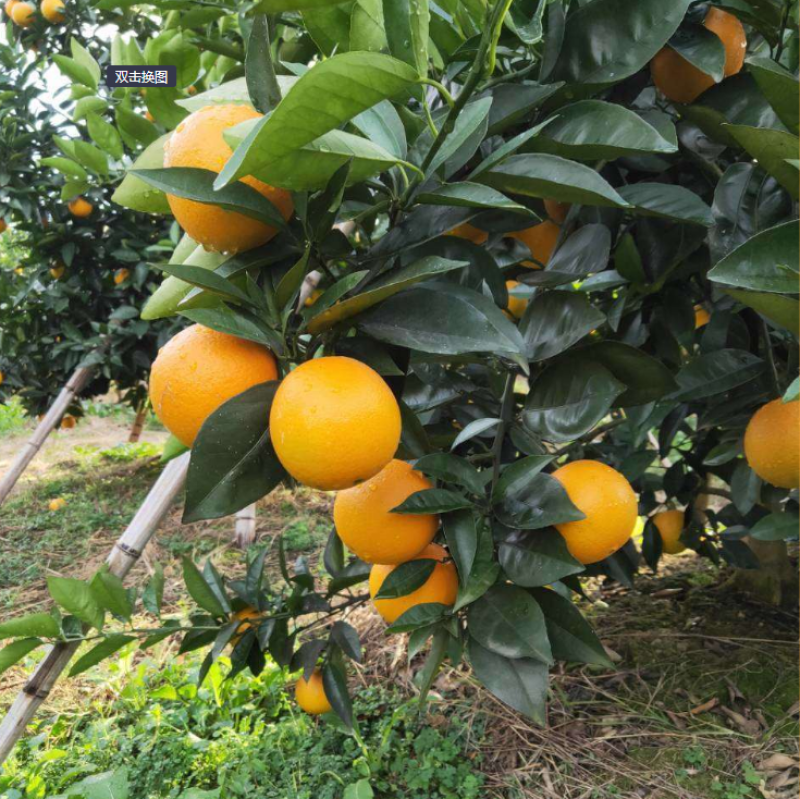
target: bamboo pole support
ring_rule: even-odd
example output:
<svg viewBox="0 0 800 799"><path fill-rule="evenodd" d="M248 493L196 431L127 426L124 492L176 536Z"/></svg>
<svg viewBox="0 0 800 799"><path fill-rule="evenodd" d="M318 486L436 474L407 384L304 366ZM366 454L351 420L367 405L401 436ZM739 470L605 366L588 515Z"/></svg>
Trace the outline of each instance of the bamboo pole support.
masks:
<svg viewBox="0 0 800 799"><path fill-rule="evenodd" d="M246 549L255 542L256 536L256 504L254 503L242 509L236 513L234 540L235 545L242 549Z"/></svg>
<svg viewBox="0 0 800 799"><path fill-rule="evenodd" d="M146 400L143 400L138 406L135 418L129 434L128 443L137 443L140 439L147 417L148 409Z"/></svg>
<svg viewBox="0 0 800 799"><path fill-rule="evenodd" d="M106 560L110 572L123 579L134 565L184 485L190 456L187 452L167 464L127 528L114 545ZM81 642L63 642L51 647L31 677L20 691L0 725L0 765L4 762L34 716L40 705L46 700L58 678L79 646Z"/></svg>
<svg viewBox="0 0 800 799"><path fill-rule="evenodd" d="M49 435L58 423L73 400L83 389L88 383L91 378L93 371L92 367L78 367L58 395L43 418L39 423L30 439L24 444L0 482L0 505L3 503L29 464L36 455Z"/></svg>

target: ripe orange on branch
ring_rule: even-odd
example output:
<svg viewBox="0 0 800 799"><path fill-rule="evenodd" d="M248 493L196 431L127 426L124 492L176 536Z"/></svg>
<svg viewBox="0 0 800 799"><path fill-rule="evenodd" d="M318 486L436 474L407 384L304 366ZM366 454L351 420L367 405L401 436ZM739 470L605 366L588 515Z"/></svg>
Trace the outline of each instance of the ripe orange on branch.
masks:
<svg viewBox="0 0 800 799"><path fill-rule="evenodd" d="M389 387L378 373L359 361L344 356L329 356L307 361L299 366L283 379L275 395L270 414L270 431L272 443L279 459L288 472L300 483L323 490L347 489L374 476L390 462L398 447L401 429L400 408Z"/></svg>
<svg viewBox="0 0 800 799"><path fill-rule="evenodd" d="M277 366L273 354L261 345L195 324L185 329L172 338L159 352L151 370L149 392L153 410L166 428L186 446L192 446L198 432L208 416L226 401L255 385L277 379Z"/></svg>
<svg viewBox="0 0 800 799"><path fill-rule="evenodd" d="M679 540L684 524L684 512L679 510L668 510L657 513L653 517L653 521L661 537L663 552L669 554L678 554L684 551L687 547Z"/></svg>
<svg viewBox="0 0 800 799"><path fill-rule="evenodd" d="M521 319L528 305L528 300L511 295L511 291L522 284L518 281L510 280L505 284L509 293L507 309L515 319Z"/></svg>
<svg viewBox="0 0 800 799"><path fill-rule="evenodd" d="M223 138L224 131L244 121L261 117L259 113L249 106L238 104L208 106L191 114L179 124L164 146L164 167L198 168L220 173L232 154L232 150ZM225 210L220 207L167 194L167 199L175 218L186 233L208 250L233 254L261 246L275 236L277 229L242 214ZM289 192L275 188L252 177L246 177L241 181L260 193L276 206L285 220L293 213L293 203Z"/></svg>
<svg viewBox="0 0 800 799"><path fill-rule="evenodd" d="M775 486L783 488L800 488L800 401L793 401L785 403L780 399L776 399L763 406L753 415L746 428L744 439L744 449L747 462L759 477Z"/></svg>
<svg viewBox="0 0 800 799"><path fill-rule="evenodd" d="M558 524L556 528L565 539L570 553L580 562L587 565L600 561L612 554L625 544L632 534L637 519L638 505L636 495L625 477L610 466L594 460L580 460L569 463L555 471L552 476L564 486L570 499L577 508L585 514L585 519Z"/></svg>
<svg viewBox="0 0 800 799"><path fill-rule="evenodd" d="M24 2L17 2L12 6L10 14L12 21L20 27L27 27L33 24L35 20L35 9L30 3Z"/></svg>
<svg viewBox="0 0 800 799"><path fill-rule="evenodd" d="M447 235L463 238L479 245L485 243L488 239L489 233L468 223L463 223L450 230Z"/></svg>
<svg viewBox="0 0 800 799"><path fill-rule="evenodd" d="M42 0L41 7L41 12L45 19L52 24L58 24L64 21L65 17L64 11L66 5L60 0Z"/></svg>
<svg viewBox="0 0 800 799"><path fill-rule="evenodd" d="M526 245L535 261L522 261L524 266L538 269L547 264L554 250L561 229L553 222L548 220L525 229L507 234L508 237L516 239Z"/></svg>
<svg viewBox="0 0 800 799"><path fill-rule="evenodd" d="M568 203L563 203L553 199L545 198L544 203L545 210L552 221L559 225L563 224L572 205Z"/></svg>
<svg viewBox="0 0 800 799"><path fill-rule="evenodd" d="M332 707L325 692L322 675L320 669L315 669L307 681L302 676L295 685L295 696L298 704L303 710L311 715L320 715L331 711Z"/></svg>
<svg viewBox="0 0 800 799"><path fill-rule="evenodd" d="M665 47L654 56L651 62L651 73L656 87L671 101L684 104L691 103L704 92L714 85L714 79L692 64L671 47ZM742 68L745 59L747 42L745 30L741 23L734 15L715 7L711 7L706 15L703 25L721 40L725 50L724 78L737 74Z"/></svg>
<svg viewBox="0 0 800 799"><path fill-rule="evenodd" d="M373 599L375 608L385 621L390 624L397 620L401 615L416 605L434 603L452 606L455 602L458 591L458 574L453 562L443 562L448 554L445 549L437 544L431 543L410 560L429 559L438 561L433 571L424 584L410 594L392 599L374 599L387 577L397 566L374 564L370 572L369 583L370 595Z"/></svg>
<svg viewBox="0 0 800 799"><path fill-rule="evenodd" d="M93 205L82 197L76 197L68 203L68 209L72 215L78 218L86 218L93 212Z"/></svg>
<svg viewBox="0 0 800 799"><path fill-rule="evenodd" d="M337 494L333 511L335 527L340 538L349 550L368 563L399 564L415 556L433 540L439 525L439 517L433 514L411 515L399 514L390 512L415 492L432 488L432 484L420 472L414 471L409 463L401 460L393 460L377 474L365 482Z"/></svg>

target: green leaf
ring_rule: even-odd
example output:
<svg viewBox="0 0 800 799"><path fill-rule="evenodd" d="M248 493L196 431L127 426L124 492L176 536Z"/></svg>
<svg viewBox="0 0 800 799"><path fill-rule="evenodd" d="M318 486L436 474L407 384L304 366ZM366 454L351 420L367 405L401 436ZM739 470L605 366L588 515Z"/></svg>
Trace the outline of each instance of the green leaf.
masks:
<svg viewBox="0 0 800 799"><path fill-rule="evenodd" d="M578 369L569 359L564 359L550 366L536 378L526 399L522 418L527 429L541 436L544 440L555 443L573 441L588 432L606 416L619 396L626 390L626 386L614 377L612 373L602 365L588 361L581 362Z"/></svg>
<svg viewBox="0 0 800 799"><path fill-rule="evenodd" d="M117 125L122 133L126 134L139 142L149 145L161 138L158 130L154 124L144 117L131 111L123 105L117 105L115 113L115 117Z"/></svg>
<svg viewBox="0 0 800 799"><path fill-rule="evenodd" d="M466 162L478 148L481 140L485 137L492 100L492 97L486 97L467 104L457 118L453 130L449 133L428 167L427 174L432 174L452 158L455 163L448 163L444 172L446 177L450 176ZM433 141L432 132L426 129L415 144L415 148L426 153Z"/></svg>
<svg viewBox="0 0 800 799"><path fill-rule="evenodd" d="M750 536L755 539L765 541L776 541L797 538L800 525L800 518L797 512L787 510L780 513L773 513L759 520L751 529Z"/></svg>
<svg viewBox="0 0 800 799"><path fill-rule="evenodd" d="M786 161L797 157L800 141L796 135L780 130L773 130L742 125L724 124L723 128L754 158L765 171L774 176L796 201L800 195L797 168Z"/></svg>
<svg viewBox="0 0 800 799"><path fill-rule="evenodd" d="M93 597L99 606L117 616L129 621L133 612L133 608L128 593L124 587L121 579L117 576L102 568L92 579L90 583L90 587Z"/></svg>
<svg viewBox="0 0 800 799"><path fill-rule="evenodd" d="M788 402L797 400L800 395L800 377L796 377L792 382L789 387L783 395L783 402Z"/></svg>
<svg viewBox="0 0 800 799"><path fill-rule="evenodd" d="M87 180L88 174L82 166L69 158L55 156L53 157L44 158L39 161L41 166L50 167L57 170L69 178L80 180Z"/></svg>
<svg viewBox="0 0 800 799"><path fill-rule="evenodd" d="M373 599L394 599L405 596L417 590L424 585L433 572L437 561L430 559L415 559L399 565L390 572L384 581L378 593Z"/></svg>
<svg viewBox="0 0 800 799"><path fill-rule="evenodd" d="M226 104L236 104L251 105L246 77L242 77L227 81L213 88L189 97L176 100L176 105L188 112L200 110L210 105ZM299 79L294 76L278 75L277 80L282 94L286 94Z"/></svg>
<svg viewBox="0 0 800 799"><path fill-rule="evenodd" d="M182 316L211 329L260 344L269 348L276 352L280 352L282 347L282 339L257 316L241 309L233 310L226 307L218 308L203 308L184 311L180 312Z"/></svg>
<svg viewBox="0 0 800 799"><path fill-rule="evenodd" d="M390 98L412 85L417 80L416 72L406 64L384 54L355 52L339 54L317 64L302 76L271 114L259 121L226 164L214 185L222 187L248 174L253 174L337 127L377 103Z"/></svg>
<svg viewBox="0 0 800 799"><path fill-rule="evenodd" d="M654 127L637 114L621 105L595 100L584 100L559 109L544 130L525 147L527 151L546 153L578 160L611 160L627 155L638 155L642 153L669 154L678 152L677 141L668 140Z"/></svg>
<svg viewBox="0 0 800 799"><path fill-rule="evenodd" d="M502 313L492 301L477 292L449 283L445 292L436 284L416 286L393 296L359 318L359 328L378 340L434 354L454 355L472 352L524 353L524 344L517 329Z"/></svg>
<svg viewBox="0 0 800 799"><path fill-rule="evenodd" d="M70 39L70 48L72 56L77 63L88 71L92 77L94 88L97 88L101 77L101 70L99 65L95 59L83 45L74 37Z"/></svg>
<svg viewBox="0 0 800 799"><path fill-rule="evenodd" d="M415 605L404 613L392 624L386 630L387 634L405 633L431 624L441 619L446 611L450 610L447 606L439 603L427 603Z"/></svg>
<svg viewBox="0 0 800 799"><path fill-rule="evenodd" d="M443 520L444 533L450 552L458 571L461 586L466 587L478 552L479 536L474 515L471 509L464 509L444 515Z"/></svg>
<svg viewBox="0 0 800 799"><path fill-rule="evenodd" d="M19 617L0 623L0 640L8 638L36 637L55 638L61 635L60 625L54 617L47 613L35 613Z"/></svg>
<svg viewBox="0 0 800 799"><path fill-rule="evenodd" d="M710 227L714 222L710 208L692 191L681 186L658 183L637 183L620 188L619 194L635 208L634 213L650 216L660 217Z"/></svg>
<svg viewBox="0 0 800 799"><path fill-rule="evenodd" d="M286 223L278 210L267 198L247 184L240 182L217 190L213 189L216 173L209 170L179 167L162 169L139 169L131 173L155 188L168 194L202 203L215 205L229 211L236 212L278 228L284 228Z"/></svg>
<svg viewBox="0 0 800 799"><path fill-rule="evenodd" d="M534 592L535 598L544 613L548 635L553 655L557 660L592 664L614 668L603 646L589 624L570 599L565 598L551 590L541 589Z"/></svg>
<svg viewBox="0 0 800 799"><path fill-rule="evenodd" d="M749 57L746 62L750 72L754 77L759 87L781 120L791 132L797 133L800 120L800 112L798 104L798 78L771 59L761 56Z"/></svg>
<svg viewBox="0 0 800 799"><path fill-rule="evenodd" d="M119 160L123 157L124 150L121 137L116 128L101 117L95 113L89 113L86 118L90 137L100 149L110 154L114 159Z"/></svg>
<svg viewBox="0 0 800 799"><path fill-rule="evenodd" d="M88 583L74 578L48 577L47 581L48 591L55 602L66 611L92 627L98 629L102 628L104 615L102 609L95 600Z"/></svg>
<svg viewBox="0 0 800 799"><path fill-rule="evenodd" d="M287 11L304 11L308 9L315 9L337 4L342 2L342 0L259 0L256 10L260 13L269 14L275 14Z"/></svg>
<svg viewBox="0 0 800 799"><path fill-rule="evenodd" d="M629 207L629 203L622 197L595 171L589 167L554 155L544 154L524 154L511 156L477 177L473 174L472 179L503 192L541 198L550 198L563 202L624 208Z"/></svg>
<svg viewBox="0 0 800 799"><path fill-rule="evenodd" d="M269 437L269 411L278 383L273 381L254 386L229 400L212 413L203 425L194 444L187 478L186 499L183 522L222 517L235 512L269 493L283 478L285 473L276 456Z"/></svg>
<svg viewBox="0 0 800 799"><path fill-rule="evenodd" d="M504 469L495 488L493 499L497 518L506 525L517 529L534 530L548 527L554 524L584 519L585 515L573 505L562 485L550 475L540 472L552 459L552 456L529 456L514 463Z"/></svg>
<svg viewBox="0 0 800 799"><path fill-rule="evenodd" d="M98 85L89 69L69 57L55 53L53 60L63 74L74 82L88 87L97 91Z"/></svg>
<svg viewBox="0 0 800 799"><path fill-rule="evenodd" d="M367 779L362 779L354 783L347 785L344 791L343 799L373 799L374 793Z"/></svg>
<svg viewBox="0 0 800 799"><path fill-rule="evenodd" d="M160 268L169 275L175 276L184 282L218 295L222 298L247 305L251 305L251 300L248 294L240 288L233 282L216 271L211 271L203 266L197 266L188 264L161 264ZM177 302L178 306L186 294L182 294Z"/></svg>
<svg viewBox="0 0 800 799"><path fill-rule="evenodd" d="M75 662L69 673L70 678L76 676L86 671L112 655L129 643L136 640L134 637L122 634L113 634L101 641Z"/></svg>
<svg viewBox="0 0 800 799"><path fill-rule="evenodd" d="M783 294L797 294L800 290L800 245L798 241L798 227L796 219L774 227L755 235L716 264L708 274L709 279L730 287Z"/></svg>
<svg viewBox="0 0 800 799"><path fill-rule="evenodd" d="M467 262L450 260L435 256L426 256L401 270L389 272L386 276L374 282L362 293L344 300L321 311L308 322L308 330L312 335L326 330L338 323L361 313L412 285L466 266Z"/></svg>
<svg viewBox="0 0 800 799"><path fill-rule="evenodd" d="M344 724L347 729L354 729L354 719L351 700L347 688L346 677L338 665L332 662L327 662L323 670L323 685L326 697L332 706L334 711Z"/></svg>
<svg viewBox="0 0 800 799"><path fill-rule="evenodd" d="M723 349L698 356L683 368L677 375L678 391L672 396L676 399L683 401L701 399L727 391L749 382L760 375L767 366L762 359L744 350L730 349Z"/></svg>
<svg viewBox="0 0 800 799"><path fill-rule="evenodd" d="M302 12L303 22L311 38L325 56L330 56L337 52L344 52L350 49L349 39L352 14L355 4L352 0L332 5L306 9Z"/></svg>
<svg viewBox="0 0 800 799"><path fill-rule="evenodd" d="M701 24L688 22L682 25L669 41L668 46L677 52L687 61L701 71L713 78L715 83L720 83L724 77L724 69L726 57L725 46L719 36Z"/></svg>
<svg viewBox="0 0 800 799"><path fill-rule="evenodd" d="M519 326L526 348L526 356L531 363L546 360L566 350L605 322L605 316L591 304L585 295L562 291L549 291L537 294L529 304ZM581 245L577 259L570 259L571 239L558 251L556 265L548 264L548 271L553 269L570 277L574 268L591 269L591 265L584 260L590 251L581 235ZM561 249L568 246L570 250L561 257Z"/></svg>
<svg viewBox="0 0 800 799"><path fill-rule="evenodd" d="M248 41L245 62L245 76L249 95L256 110L263 114L267 113L277 106L282 97L272 61L268 18L263 13L255 16Z"/></svg>
<svg viewBox="0 0 800 799"><path fill-rule="evenodd" d="M130 209L154 214L172 214L164 192L147 184L133 173L138 170L146 170L159 169L163 167L163 150L167 135L156 140L145 149L127 172L125 177L112 196L112 202L116 203Z"/></svg>
<svg viewBox="0 0 800 799"><path fill-rule="evenodd" d="M546 723L546 701L548 685L548 666L539 661L529 658L512 659L500 655L480 645L472 636L468 644L469 659L477 679L498 699L542 726Z"/></svg>
<svg viewBox="0 0 800 799"><path fill-rule="evenodd" d="M398 59L411 65L420 77L426 77L428 72L428 51L430 16L428 0L383 0L383 19L390 53Z"/></svg>
<svg viewBox="0 0 800 799"><path fill-rule="evenodd" d="M0 649L0 675L10 668L43 643L39 638L24 638L15 641Z"/></svg>
<svg viewBox="0 0 800 799"><path fill-rule="evenodd" d="M399 505L390 511L394 513L412 515L417 514L438 514L472 507L472 502L457 492L439 488L432 488L419 491L412 494Z"/></svg>
<svg viewBox="0 0 800 799"><path fill-rule="evenodd" d="M787 296L762 292L756 292L733 289L725 289L726 293L738 301L752 308L771 321L796 335L800 335L800 305L797 299Z"/></svg>
<svg viewBox="0 0 800 799"><path fill-rule="evenodd" d="M490 187L464 181L459 183L447 184L432 191L420 193L416 198L417 202L424 204L487 209L498 208L504 210L517 212L524 216L536 216L530 210Z"/></svg>
<svg viewBox="0 0 800 799"><path fill-rule="evenodd" d="M569 84L580 84L582 93L596 91L603 86L623 81L644 67L667 42L678 28L692 0L676 0L665 5L663 0L639 0L632 4L626 0L595 0L582 6L569 16L558 58L552 71L548 77L549 81L563 81Z"/></svg>
<svg viewBox="0 0 800 799"><path fill-rule="evenodd" d="M469 605L481 597L496 581L500 572L500 567L494 555L493 536L490 527L480 527L478 531L477 544L471 567L465 579L466 570L460 574L460 586L453 612ZM445 517L445 534L450 545L452 536L448 537L448 517ZM466 559L467 553L462 556ZM453 555L455 560L456 551Z"/></svg>
<svg viewBox="0 0 800 799"><path fill-rule="evenodd" d="M198 606L217 618L225 616L225 611L216 594L197 567L189 557L183 557L183 577L188 592Z"/></svg>
<svg viewBox="0 0 800 799"><path fill-rule="evenodd" d="M76 140L73 144L75 158L85 167L96 174L104 176L109 174L109 170L108 159L105 153L93 145L88 142ZM167 205L166 213L170 213Z"/></svg>
<svg viewBox="0 0 800 799"><path fill-rule="evenodd" d="M513 531L498 547L498 559L507 577L516 585L527 588L549 585L567 576L580 573L585 568L569 552L564 538L555 529L547 528L534 531Z"/></svg>
<svg viewBox="0 0 800 799"><path fill-rule="evenodd" d="M142 603L147 610L155 615L160 615L163 601L165 582L164 570L160 563L156 563L153 568L153 573L148 582L142 597Z"/></svg>
<svg viewBox="0 0 800 799"><path fill-rule="evenodd" d="M378 52L387 48L387 41L384 26L383 6L381 0L355 0L350 20L349 49L356 51L367 51Z"/></svg>
<svg viewBox="0 0 800 799"><path fill-rule="evenodd" d="M419 471L428 476L446 482L458 484L474 494L480 495L484 494L484 482L478 470L467 460L449 453L440 452L422 456L414 465L414 470Z"/></svg>
<svg viewBox="0 0 800 799"><path fill-rule="evenodd" d="M350 123L372 142L382 149L398 158L405 158L407 151L407 145L406 132L398 113L390 101L384 100L353 118Z"/></svg>

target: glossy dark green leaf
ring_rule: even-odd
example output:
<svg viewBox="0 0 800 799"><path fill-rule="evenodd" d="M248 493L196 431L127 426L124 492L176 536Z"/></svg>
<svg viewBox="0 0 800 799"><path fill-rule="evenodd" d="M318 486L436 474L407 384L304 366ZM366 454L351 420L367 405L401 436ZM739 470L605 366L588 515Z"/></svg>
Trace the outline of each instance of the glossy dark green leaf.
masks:
<svg viewBox="0 0 800 799"><path fill-rule="evenodd" d="M800 248L797 221L791 221L763 231L747 241L718 263L708 274L709 279L724 285L737 288L786 294L796 294L800 289Z"/></svg>
<svg viewBox="0 0 800 799"><path fill-rule="evenodd" d="M713 32L701 24L689 22L682 25L669 41L669 46L695 67L714 79L715 83L721 82L724 77L724 70L726 57L725 46L720 38Z"/></svg>
<svg viewBox="0 0 800 799"><path fill-rule="evenodd" d="M549 665L553 662L543 614L538 604L529 593L517 587L508 585L496 585L488 590L480 599L470 605L467 616L467 625L470 636L486 649L507 658L533 658Z"/></svg>
<svg viewBox="0 0 800 799"><path fill-rule="evenodd" d="M225 610L215 592L190 558L183 557L183 577L188 592L198 606L215 617L222 617L226 615Z"/></svg>
<svg viewBox="0 0 800 799"><path fill-rule="evenodd" d="M157 562L153 566L153 573L148 581L145 589L142 595L142 603L145 609L155 615L160 615L163 601L165 581L164 571L162 565Z"/></svg>
<svg viewBox="0 0 800 799"><path fill-rule="evenodd" d="M357 662L361 662L362 653L359 635L355 628L346 622L342 621L336 621L331 628L330 635L331 640L339 646L346 656Z"/></svg>
<svg viewBox="0 0 800 799"><path fill-rule="evenodd" d="M417 590L426 582L433 572L437 562L431 559L415 559L399 565L390 572L384 581L378 593L373 599L394 599L405 596Z"/></svg>
<svg viewBox="0 0 800 799"><path fill-rule="evenodd" d="M700 399L724 392L748 382L761 374L767 366L762 359L744 350L723 349L698 356L683 368L676 377L679 387L674 397L683 401Z"/></svg>
<svg viewBox="0 0 800 799"><path fill-rule="evenodd" d="M278 228L285 228L285 223L279 211L268 199L251 187L241 182L214 190L214 181L217 176L215 172L203 169L173 167L168 169L138 169L130 173L136 177L159 190L175 196L221 207L225 210L237 212Z"/></svg>
<svg viewBox="0 0 800 799"><path fill-rule="evenodd" d="M729 482L733 504L742 515L747 515L760 500L762 481L744 460L738 462Z"/></svg>
<svg viewBox="0 0 800 799"><path fill-rule="evenodd" d="M102 150L106 152L116 160L120 160L123 156L124 150L122 140L116 127L105 120L96 113L89 113L86 117L87 125L89 134L94 143Z"/></svg>
<svg viewBox="0 0 800 799"><path fill-rule="evenodd" d="M587 166L554 155L544 154L524 154L510 156L498 165L471 178L503 192L541 198L551 198L563 202L600 206L626 208L630 205L594 170Z"/></svg>
<svg viewBox="0 0 800 799"><path fill-rule="evenodd" d="M441 619L446 611L450 611L447 606L439 603L427 603L415 605L404 613L393 623L385 630L389 634L406 633L431 624Z"/></svg>
<svg viewBox="0 0 800 799"><path fill-rule="evenodd" d="M576 508L569 498L566 491L560 483L549 475L541 472L542 468L552 460L552 456L529 456L505 468L496 486L493 498L497 519L512 528L528 530L535 530L561 523L585 518L584 514Z"/></svg>
<svg viewBox="0 0 800 799"><path fill-rule="evenodd" d="M104 569L96 573L90 582L90 587L93 597L100 607L123 619L129 620L134 611L129 596L120 578Z"/></svg>
<svg viewBox="0 0 800 799"><path fill-rule="evenodd" d="M355 6L355 2L347 1L334 4L305 9L302 13L303 22L311 37L325 56L330 56L336 52L344 52L348 50L350 44L349 39L352 15Z"/></svg>
<svg viewBox="0 0 800 799"><path fill-rule="evenodd" d="M281 91L276 76L271 56L269 23L265 14L257 14L254 18L248 42L245 63L245 74L249 95L256 110L263 114L272 110L281 100Z"/></svg>
<svg viewBox="0 0 800 799"><path fill-rule="evenodd" d="M448 165L444 171L446 178L466 162L477 149L487 130L492 98L486 97L468 103L456 119L454 128L445 139L443 144L433 159L427 171L430 175L452 158L457 158L457 163ZM432 133L426 129L414 147L421 147L425 154L433 140ZM469 152L463 153L461 148L467 148Z"/></svg>
<svg viewBox="0 0 800 799"><path fill-rule="evenodd" d="M392 512L402 514L436 514L471 507L473 502L459 493L451 490L436 488L432 488L415 492L411 495L398 506L392 509Z"/></svg>
<svg viewBox="0 0 800 799"><path fill-rule="evenodd" d="M586 296L564 291L549 291L538 294L529 304L519 326L520 332L525 342L526 356L531 362L543 361L561 353L604 323L605 315L590 304ZM577 267L578 263L577 258L581 258L582 270L590 264L576 253L576 259L564 257L555 265L568 274L566 270Z"/></svg>
<svg viewBox="0 0 800 799"><path fill-rule="evenodd" d="M456 565L461 586L466 586L473 567L478 550L479 540L479 534L474 515L471 509L465 509L446 514L443 519L444 532L450 553Z"/></svg>
<svg viewBox="0 0 800 799"><path fill-rule="evenodd" d="M780 513L774 512L761 519L752 527L750 534L752 538L763 541L776 541L797 538L800 530L800 518L797 513L789 510Z"/></svg>
<svg viewBox="0 0 800 799"><path fill-rule="evenodd" d="M366 110L351 120L351 124L359 130L370 141L397 158L405 158L407 151L407 142L406 133L398 113L390 101L386 100Z"/></svg>
<svg viewBox="0 0 800 799"><path fill-rule="evenodd" d="M583 360L578 366L565 359L548 368L536 378L526 399L523 414L523 420L526 427L546 440L555 443L573 441L589 431L607 415L619 396L626 391L626 386L614 377L610 371L600 364Z"/></svg>
<svg viewBox="0 0 800 799"><path fill-rule="evenodd" d="M440 187L431 192L424 192L418 195L416 199L419 203L431 205L439 205L478 208L488 209L495 208L518 212L524 216L535 216L529 209L510 199L501 193L487 186L466 182L447 184Z"/></svg>
<svg viewBox="0 0 800 799"><path fill-rule="evenodd" d="M430 16L428 0L382 0L386 36L390 53L398 59L411 65L421 77L426 77L428 70L428 51Z"/></svg>
<svg viewBox="0 0 800 799"><path fill-rule="evenodd" d="M533 595L544 613L548 635L554 657L562 661L586 663L613 668L613 664L606 653L604 648L589 624L572 601L561 596L551 590L536 590Z"/></svg>
<svg viewBox="0 0 800 799"><path fill-rule="evenodd" d="M454 483L463 487L472 493L480 495L484 494L484 482L479 472L468 460L449 453L440 452L422 456L414 465L414 470L444 482Z"/></svg>
<svg viewBox="0 0 800 799"><path fill-rule="evenodd" d="M347 729L352 729L354 725L354 719L351 699L348 692L346 678L340 667L336 663L328 662L323 669L323 685L326 696L334 711L344 724Z"/></svg>
<svg viewBox="0 0 800 799"><path fill-rule="evenodd" d="M583 572L584 566L570 555L564 538L552 527L533 531L514 531L498 546L498 558L505 574L516 585L527 588L549 585L567 576Z"/></svg>
<svg viewBox="0 0 800 799"><path fill-rule="evenodd" d="M285 472L276 456L269 437L269 411L278 383L270 382L255 386L229 400L212 413L203 425L193 446L187 481L184 521L221 517L235 512L267 494L283 479Z"/></svg>
<svg viewBox="0 0 800 799"><path fill-rule="evenodd" d="M453 610L456 611L471 604L483 595L496 582L500 572L500 567L495 557L493 537L490 528L486 526L477 527L477 538L475 552L469 572L465 579L466 570L460 574L460 585L458 595ZM448 521L445 519L445 533L449 546L452 538L448 536ZM467 538L471 533L465 530L460 530L458 536ZM453 552L454 560L457 554L466 558L466 552L459 552L458 547Z"/></svg>
<svg viewBox="0 0 800 799"><path fill-rule="evenodd" d="M118 105L115 112L116 123L122 133L146 145L149 145L158 140L160 136L159 132L155 125L147 119L131 111L123 105Z"/></svg>
<svg viewBox="0 0 800 799"><path fill-rule="evenodd" d="M723 128L755 159L764 170L775 177L778 181L796 200L800 194L798 187L798 169L786 161L797 158L800 142L796 135L780 130L772 130L743 125L724 124Z"/></svg>
<svg viewBox="0 0 800 799"><path fill-rule="evenodd" d="M52 598L59 606L85 623L96 629L102 628L104 615L103 610L95 599L88 583L74 578L48 577L47 582L48 590Z"/></svg>
<svg viewBox="0 0 800 799"><path fill-rule="evenodd" d="M546 702L548 686L548 667L540 661L528 658L515 659L503 657L480 645L474 638L470 638L468 645L468 655L476 677L489 691L501 701L543 726L546 722Z"/></svg>
<svg viewBox="0 0 800 799"><path fill-rule="evenodd" d="M4 672L20 661L28 654L41 645L42 641L38 638L23 638L14 641L1 649L0 650L0 675Z"/></svg>
<svg viewBox="0 0 800 799"><path fill-rule="evenodd" d="M248 313L241 309L232 310L223 306L218 308L205 308L183 311L181 315L206 327L243 339L255 342L271 349L275 352L280 352L282 347L282 340L254 314Z"/></svg>
<svg viewBox="0 0 800 799"><path fill-rule="evenodd" d="M77 660L72 667L69 673L70 678L76 676L86 671L117 652L126 645L132 641L136 640L134 637L122 634L112 634L97 644Z"/></svg>
<svg viewBox="0 0 800 799"><path fill-rule="evenodd" d="M747 65L761 90L783 123L791 132L798 133L798 128L800 113L798 101L798 78L783 67L771 59L763 56L755 56L747 59Z"/></svg>
<svg viewBox="0 0 800 799"><path fill-rule="evenodd" d="M392 97L414 84L417 78L416 71L408 65L389 56L378 53L355 52L339 54L316 64L296 82L272 114L259 120L229 160L217 179L216 186L222 187L244 176L255 173L309 143L381 101Z"/></svg>
<svg viewBox="0 0 800 799"><path fill-rule="evenodd" d="M677 144L663 137L660 132L639 115L623 106L598 100L584 100L558 109L553 118L541 132L526 145L525 150L546 153L578 160L612 160L622 156L646 153L669 154L677 152Z"/></svg>
<svg viewBox="0 0 800 799"><path fill-rule="evenodd" d="M379 52L387 48L387 43L382 0L355 0L350 18L349 49L353 51L360 51Z"/></svg>
<svg viewBox="0 0 800 799"><path fill-rule="evenodd" d="M648 63L673 35L682 21L691 0L676 0L665 5L662 0L638 0L633 4L625 0L595 0L577 9L568 17L562 47L549 79L591 87L597 87L622 81L637 72Z"/></svg>
<svg viewBox="0 0 800 799"><path fill-rule="evenodd" d="M800 332L800 305L797 299L787 296L763 292L756 292L737 289L725 289L726 293L738 301L752 308L775 324L793 333L797 336Z"/></svg>
<svg viewBox="0 0 800 799"><path fill-rule="evenodd" d="M11 638L34 637L57 638L61 632L59 623L51 614L41 612L10 619L0 623L0 640Z"/></svg>
<svg viewBox="0 0 800 799"><path fill-rule="evenodd" d="M454 355L471 352L524 353L524 344L518 330L502 313L492 301L474 291L448 283L446 292L434 284L416 286L395 295L359 317L359 327L368 334L381 341L435 354Z"/></svg>
<svg viewBox="0 0 800 799"><path fill-rule="evenodd" d="M681 186L657 183L639 183L621 187L619 194L635 208L634 213L659 217L710 227L713 223L712 211L697 194Z"/></svg>

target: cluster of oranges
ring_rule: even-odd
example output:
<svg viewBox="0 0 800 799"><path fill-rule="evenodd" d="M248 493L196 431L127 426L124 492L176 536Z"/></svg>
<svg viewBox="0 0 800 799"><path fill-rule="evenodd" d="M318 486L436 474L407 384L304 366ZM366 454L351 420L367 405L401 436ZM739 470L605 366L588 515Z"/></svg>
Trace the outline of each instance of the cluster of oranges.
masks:
<svg viewBox="0 0 800 799"><path fill-rule="evenodd" d="M23 0L7 0L4 7L5 13L18 27L29 27L35 20L36 9L32 4ZM65 19L65 3L61 0L42 0L40 7L41 14L50 24L61 24Z"/></svg>

